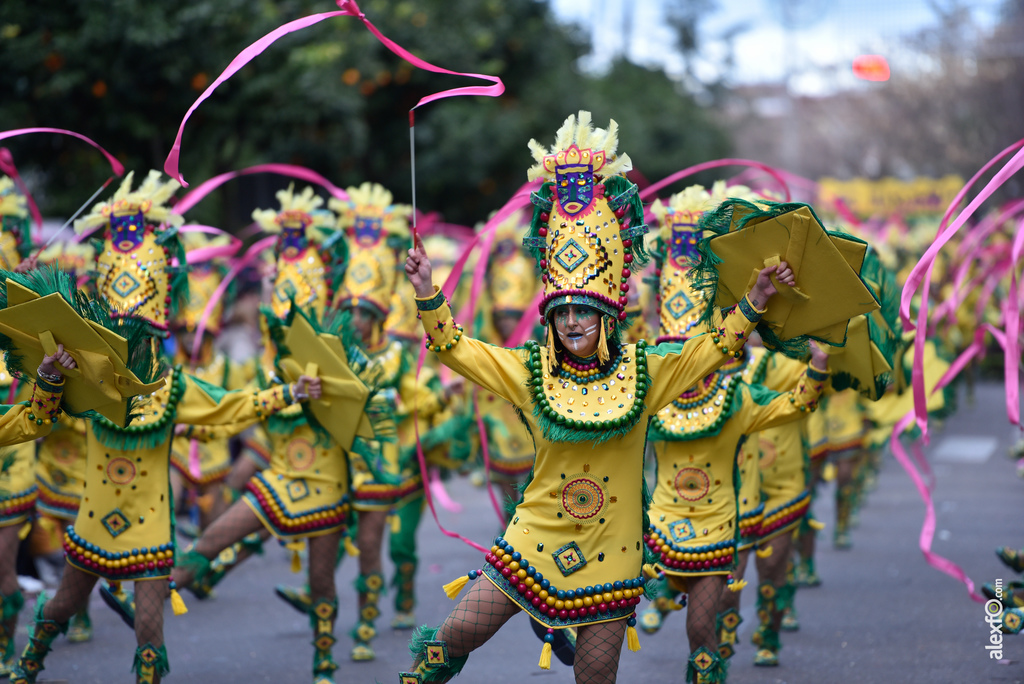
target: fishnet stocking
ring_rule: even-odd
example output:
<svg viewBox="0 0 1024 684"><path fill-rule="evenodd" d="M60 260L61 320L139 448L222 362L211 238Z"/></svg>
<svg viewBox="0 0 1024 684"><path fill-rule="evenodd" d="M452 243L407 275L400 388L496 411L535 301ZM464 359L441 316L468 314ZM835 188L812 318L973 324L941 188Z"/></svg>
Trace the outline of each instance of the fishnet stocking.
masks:
<svg viewBox="0 0 1024 684"><path fill-rule="evenodd" d="M16 570L17 553L20 540L19 535L20 523L0 528L0 595L11 595L19 589Z"/></svg>
<svg viewBox="0 0 1024 684"><path fill-rule="evenodd" d="M365 576L382 572L381 550L385 525L387 520L387 511L359 511L356 543L359 550L359 565L360 575ZM359 608L363 607L367 601L366 594L359 594Z"/></svg>
<svg viewBox="0 0 1024 684"><path fill-rule="evenodd" d="M758 576L761 582L770 582L778 591L786 585L786 572L791 550L791 538L789 534L781 534L770 540L767 544L772 550L771 556L764 558L757 556L755 560ZM772 630L778 632L783 617L777 601L770 617L770 626Z"/></svg>
<svg viewBox="0 0 1024 684"><path fill-rule="evenodd" d="M723 594L733 594L725 589L725 575L709 575L688 579L689 589L687 607L687 633L691 653L702 646L707 647L713 654L718 650L718 635L716 629L716 617L718 612L726 610L728 606L723 605ZM737 607L739 594L735 593Z"/></svg>
<svg viewBox="0 0 1024 684"><path fill-rule="evenodd" d="M734 592L730 590L723 584L721 594L721 604L719 610L723 612L731 608L739 610L741 592ZM750 549L738 551L737 558L737 568L730 573L736 581L742 580L744 576L750 551Z"/></svg>
<svg viewBox="0 0 1024 684"><path fill-rule="evenodd" d="M335 563L342 534L342 529L329 534L308 539L308 558L309 588L310 598L313 603L322 598L334 601L337 595L335 581Z"/></svg>
<svg viewBox="0 0 1024 684"><path fill-rule="evenodd" d="M244 456L236 460L230 472L224 482L224 485L236 491L240 491L251 478L254 475L261 470L261 465L258 464L251 458Z"/></svg>
<svg viewBox="0 0 1024 684"><path fill-rule="evenodd" d="M169 593L168 582L163 579L154 579L134 582L136 612L135 629L138 645L142 646L148 643L158 647L163 644L163 627L164 605Z"/></svg>
<svg viewBox="0 0 1024 684"><path fill-rule="evenodd" d="M618 667L626 625L623 620L578 627L577 646L574 664L574 673L577 684L611 684L616 681Z"/></svg>
<svg viewBox="0 0 1024 684"><path fill-rule="evenodd" d="M446 641L451 658L465 655L482 645L504 625L506 621L521 610L486 578L479 578L473 584L439 628L434 639Z"/></svg>
<svg viewBox="0 0 1024 684"><path fill-rule="evenodd" d="M99 578L68 564L64 570L55 596L46 603L43 610L43 618L62 624L67 623L74 614L85 608L88 604L89 594Z"/></svg>
<svg viewBox="0 0 1024 684"><path fill-rule="evenodd" d="M241 540L251 533L264 530L260 520L244 501L239 500L209 527L195 543L194 550L209 560L214 560L222 550ZM188 586L194 578L193 570L179 566L174 569L172 577L179 586Z"/></svg>

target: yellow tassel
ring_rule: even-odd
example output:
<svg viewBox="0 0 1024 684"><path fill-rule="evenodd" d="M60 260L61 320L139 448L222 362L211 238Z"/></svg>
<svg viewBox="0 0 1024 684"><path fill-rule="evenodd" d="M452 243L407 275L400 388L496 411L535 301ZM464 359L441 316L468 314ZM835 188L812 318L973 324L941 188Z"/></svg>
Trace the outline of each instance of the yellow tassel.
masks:
<svg viewBox="0 0 1024 684"><path fill-rule="evenodd" d="M18 534L19 540L25 540L28 536L31 530L32 526L32 522L26 522L19 530Z"/></svg>
<svg viewBox="0 0 1024 684"><path fill-rule="evenodd" d="M170 594L171 605L174 615L178 616L186 614L188 611L187 607L180 594L176 589L171 589Z"/></svg>
<svg viewBox="0 0 1024 684"><path fill-rule="evenodd" d="M638 652L641 648L636 629L632 626L627 626L627 645L630 651L634 652Z"/></svg>
<svg viewBox="0 0 1024 684"><path fill-rule="evenodd" d="M351 557L356 557L360 555L360 551L353 542L351 538L345 535L344 540L344 545L346 554Z"/></svg>
<svg viewBox="0 0 1024 684"><path fill-rule="evenodd" d="M766 547L756 548L756 554L758 558L765 559L771 557L774 549L770 546Z"/></svg>
<svg viewBox="0 0 1024 684"><path fill-rule="evenodd" d="M746 580L737 580L727 585L729 590L734 593L740 592L743 588L747 586Z"/></svg>
<svg viewBox="0 0 1024 684"><path fill-rule="evenodd" d="M822 477L823 481L830 482L834 480L836 476L836 469L835 465L831 463L827 463L823 468L822 473Z"/></svg>
<svg viewBox="0 0 1024 684"><path fill-rule="evenodd" d="M392 534L397 534L401 532L401 518L396 514L392 514L394 515L389 516L390 528Z"/></svg>
<svg viewBox="0 0 1024 684"><path fill-rule="evenodd" d="M469 581L468 575L463 575L458 578L444 585L443 588L448 598L453 600L456 599L460 592Z"/></svg>
<svg viewBox="0 0 1024 684"><path fill-rule="evenodd" d="M213 507L214 502L212 493L207 493L197 498L196 502L201 512L209 514Z"/></svg>
<svg viewBox="0 0 1024 684"><path fill-rule="evenodd" d="M286 548L292 551L291 570L294 573L300 573L302 570L302 565L300 553L304 546L303 542L299 541L297 542L290 542L286 544Z"/></svg>
<svg viewBox="0 0 1024 684"><path fill-rule="evenodd" d="M552 645L546 641L543 646L542 651L538 665L541 669L550 670L551 663Z"/></svg>
<svg viewBox="0 0 1024 684"><path fill-rule="evenodd" d="M818 520L811 518L813 519L809 519L808 523L812 529L819 530L819 531L825 529L826 525L825 523Z"/></svg>
<svg viewBox="0 0 1024 684"><path fill-rule="evenodd" d="M607 343L605 318L603 315L599 324L600 325L600 329L598 345L598 358L600 363L605 363L610 359L610 355Z"/></svg>

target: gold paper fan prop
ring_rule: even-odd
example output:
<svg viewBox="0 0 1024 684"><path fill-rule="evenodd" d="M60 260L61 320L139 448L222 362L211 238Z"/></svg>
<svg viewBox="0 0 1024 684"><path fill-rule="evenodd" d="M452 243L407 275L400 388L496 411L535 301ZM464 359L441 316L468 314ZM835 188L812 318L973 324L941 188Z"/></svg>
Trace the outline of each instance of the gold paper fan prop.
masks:
<svg viewBox="0 0 1024 684"><path fill-rule="evenodd" d="M841 346L845 343L848 324L852 317L879 309L879 304L859 276L868 244L855 239L826 232L810 207L803 204L753 203L732 198L702 217L699 227L705 234L698 248L701 258L693 273L695 287L707 291L716 307L708 307L705 316L709 323L715 309L734 306L754 284L761 269L785 261L793 271L797 285L792 287L776 283L778 292L757 328L766 346L796 357L803 352L808 338L827 344Z"/></svg>

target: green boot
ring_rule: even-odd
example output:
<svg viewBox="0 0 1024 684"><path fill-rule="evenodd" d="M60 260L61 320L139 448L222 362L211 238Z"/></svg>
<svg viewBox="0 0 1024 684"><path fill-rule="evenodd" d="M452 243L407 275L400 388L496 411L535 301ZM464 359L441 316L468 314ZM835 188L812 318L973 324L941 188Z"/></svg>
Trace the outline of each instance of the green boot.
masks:
<svg viewBox="0 0 1024 684"><path fill-rule="evenodd" d="M78 612L71 618L67 635L68 640L73 643L80 643L90 641L93 635L93 629L90 616L87 608Z"/></svg>
<svg viewBox="0 0 1024 684"><path fill-rule="evenodd" d="M723 660L727 660L733 656L735 651L735 645L737 642L737 631L738 627L742 622L742 618L736 608L730 608L716 615L716 628L718 633L719 643L718 651L719 655Z"/></svg>
<svg viewBox="0 0 1024 684"><path fill-rule="evenodd" d="M36 603L35 619L30 631L29 642L19 661L10 674L10 684L34 684L38 675L44 668L43 664L46 654L50 651L53 641L60 635L67 631L68 623L61 623L43 618L43 610L47 599L46 594L41 594Z"/></svg>
<svg viewBox="0 0 1024 684"><path fill-rule="evenodd" d="M779 662L778 657L778 653L781 649L778 632L769 625L762 630L762 640L754 661L754 666L778 666Z"/></svg>
<svg viewBox="0 0 1024 684"><path fill-rule="evenodd" d="M416 621L414 613L415 604L414 581L417 564L411 561L406 561L397 567L393 583L396 589L395 606L396 613L391 623L392 628L402 630L412 629L416 627Z"/></svg>
<svg viewBox="0 0 1024 684"><path fill-rule="evenodd" d="M375 621L380 613L378 605L380 594L384 587L384 578L381 573L376 572L369 575L359 575L355 583L360 601L359 618L351 634L355 642L351 652L351 658L355 661L368 661L376 659L371 644L376 635Z"/></svg>
<svg viewBox="0 0 1024 684"><path fill-rule="evenodd" d="M8 595L0 595L0 678L8 676L14 668L16 662L15 653L15 635L17 624L17 618L24 604L24 596L19 589Z"/></svg>
<svg viewBox="0 0 1024 684"><path fill-rule="evenodd" d="M297 611L303 614L309 614L311 609L311 602L308 585L304 586L302 589L283 585L276 585L274 590L276 595L287 603Z"/></svg>
<svg viewBox="0 0 1024 684"><path fill-rule="evenodd" d="M850 520L852 511L854 488L853 484L847 484L837 488L836 495L836 523L834 533L834 548L843 550L851 548L852 544L850 536Z"/></svg>
<svg viewBox="0 0 1024 684"><path fill-rule="evenodd" d="M726 680L727 662L711 651L707 647L701 646L691 654L687 662L686 681L692 684L723 684Z"/></svg>
<svg viewBox="0 0 1024 684"><path fill-rule="evenodd" d="M416 603L415 596L415 576L418 565L416 534L424 511L425 501L421 498L407 502L394 512L399 521L397 533L393 530L389 537L389 555L396 569L392 585L396 590L394 607L396 614L390 625L395 629L412 629L416 627L414 611Z"/></svg>
<svg viewBox="0 0 1024 684"><path fill-rule="evenodd" d="M169 673L169 663L165 645L157 647L148 643L137 648L132 669L136 674L136 684L158 684L164 676Z"/></svg>
<svg viewBox="0 0 1024 684"><path fill-rule="evenodd" d="M321 598L311 605L310 616L311 624L314 630L314 639L313 680L314 684L334 684L333 672L339 667L335 662L332 655L332 649L336 641L334 634L334 624L337 616L338 608L337 599L331 600Z"/></svg>
<svg viewBox="0 0 1024 684"><path fill-rule="evenodd" d="M108 582L101 584L99 591L101 599L115 612L130 629L135 630L135 604L134 593L123 589L121 582L117 582Z"/></svg>
<svg viewBox="0 0 1024 684"><path fill-rule="evenodd" d="M816 572L815 560L812 556L808 558L802 558L796 573L796 582L798 586L809 587L815 587L821 585L821 578Z"/></svg>

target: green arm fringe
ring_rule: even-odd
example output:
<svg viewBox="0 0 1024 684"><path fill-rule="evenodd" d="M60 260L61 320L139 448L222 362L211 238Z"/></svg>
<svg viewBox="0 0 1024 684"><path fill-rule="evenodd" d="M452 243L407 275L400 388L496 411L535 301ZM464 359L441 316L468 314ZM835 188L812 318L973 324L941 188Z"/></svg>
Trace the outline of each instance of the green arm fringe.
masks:
<svg viewBox="0 0 1024 684"><path fill-rule="evenodd" d="M121 427L104 417L97 414L90 416L90 425L94 435L100 443L109 448L125 451L132 451L142 449L151 449L161 444L169 438L175 422L177 403L185 392L186 380L179 366L172 370L171 385L167 408L158 420L145 425Z"/></svg>
<svg viewBox="0 0 1024 684"><path fill-rule="evenodd" d="M448 666L428 669L423 675L423 682L446 682L460 673L468 659L469 654L456 657L450 657ZM424 661L426 656L426 642L435 640L439 629L424 625L415 630L409 643L410 653L414 661L418 663Z"/></svg>
<svg viewBox="0 0 1024 684"><path fill-rule="evenodd" d="M504 502L503 510L505 514L506 520L511 520L515 512L518 505L523 499L525 491L533 481L534 477L534 469L532 466L527 477L523 482L517 485L518 495L516 499L510 496L506 496Z"/></svg>
<svg viewBox="0 0 1024 684"><path fill-rule="evenodd" d="M320 244L320 256L327 269L327 280L329 288L332 292L337 290L343 282L344 276L348 265L349 255L348 245L344 231L319 227L316 228L328 237Z"/></svg>

